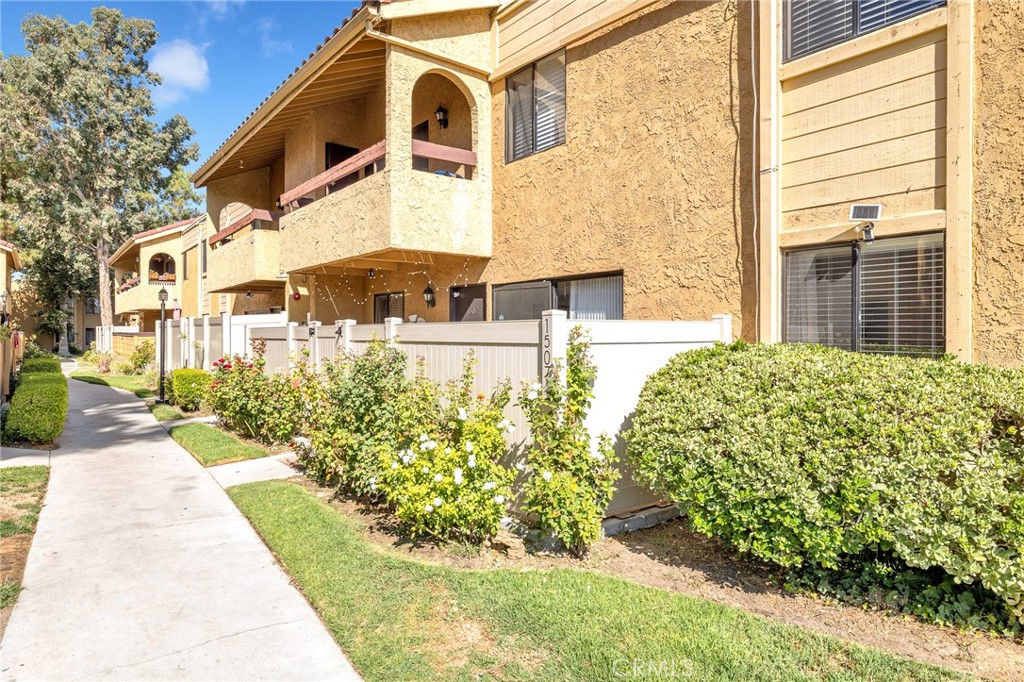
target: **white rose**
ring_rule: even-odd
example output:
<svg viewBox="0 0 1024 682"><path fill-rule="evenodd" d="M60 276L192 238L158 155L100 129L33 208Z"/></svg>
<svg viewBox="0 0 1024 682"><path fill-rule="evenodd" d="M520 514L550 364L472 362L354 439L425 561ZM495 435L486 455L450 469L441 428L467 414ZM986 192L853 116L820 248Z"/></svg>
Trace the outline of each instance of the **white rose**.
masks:
<svg viewBox="0 0 1024 682"><path fill-rule="evenodd" d="M425 507L425 511L428 512L428 513L433 511L434 509L434 507L432 505L428 504Z"/></svg>
<svg viewBox="0 0 1024 682"><path fill-rule="evenodd" d="M474 449L472 442L468 441L466 441L465 446L464 446L466 451L472 453Z"/></svg>
<svg viewBox="0 0 1024 682"><path fill-rule="evenodd" d="M443 478L442 474L438 473L439 474L435 474L434 479L435 482L441 482Z"/></svg>
<svg viewBox="0 0 1024 682"><path fill-rule="evenodd" d="M499 494L500 495L498 495L494 497L494 501L499 504L503 504L505 502L505 498L504 496Z"/></svg>
<svg viewBox="0 0 1024 682"><path fill-rule="evenodd" d="M371 484L370 487L371 491L376 491L377 487L377 485L375 484Z"/></svg>
<svg viewBox="0 0 1024 682"><path fill-rule="evenodd" d="M450 447L446 447L444 452L446 453L444 454L451 454L452 452L452 448Z"/></svg>
<svg viewBox="0 0 1024 682"><path fill-rule="evenodd" d="M547 471L546 471L542 473L542 478L546 481L550 481L552 477L552 476L551 472Z"/></svg>
<svg viewBox="0 0 1024 682"><path fill-rule="evenodd" d="M298 445L304 447L309 447L311 443L310 439L301 436L294 438L294 442Z"/></svg>
<svg viewBox="0 0 1024 682"><path fill-rule="evenodd" d="M440 507L442 504L442 499L438 497L435 497L433 501L433 505L436 509L436 507Z"/></svg>
<svg viewBox="0 0 1024 682"><path fill-rule="evenodd" d="M473 469L476 465L476 459L475 455L470 455L468 459L468 466Z"/></svg>
<svg viewBox="0 0 1024 682"><path fill-rule="evenodd" d="M459 409L458 407L458 419L461 420L466 420L468 416L467 412L465 408L460 407Z"/></svg>
<svg viewBox="0 0 1024 682"><path fill-rule="evenodd" d="M454 472L454 481L457 485L461 485L463 482L463 472L461 468L456 468Z"/></svg>

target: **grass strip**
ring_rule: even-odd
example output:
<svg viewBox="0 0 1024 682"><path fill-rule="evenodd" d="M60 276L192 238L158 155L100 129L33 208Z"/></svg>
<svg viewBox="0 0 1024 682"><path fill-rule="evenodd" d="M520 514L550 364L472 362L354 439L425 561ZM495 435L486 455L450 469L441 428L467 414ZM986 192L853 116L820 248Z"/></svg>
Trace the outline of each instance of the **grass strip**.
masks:
<svg viewBox="0 0 1024 682"><path fill-rule="evenodd" d="M361 534L358 524L294 483L270 480L229 488L230 495L305 592L331 632L367 682L407 680L646 680L691 679L707 682L742 680L795 681L909 680L920 681L967 679L961 675L843 642L835 638L775 622L723 605L581 570L463 570L414 561L369 543Z"/></svg>
<svg viewBox="0 0 1024 682"><path fill-rule="evenodd" d="M173 439L188 451L205 467L268 456L270 451L260 446L242 441L236 437L212 426L201 423L191 423L169 428L169 432Z"/></svg>
<svg viewBox="0 0 1024 682"><path fill-rule="evenodd" d="M158 422L178 420L185 418L185 415L176 407L163 403L153 403L148 404L149 409Z"/></svg>
<svg viewBox="0 0 1024 682"><path fill-rule="evenodd" d="M147 399L158 397L153 389L146 384L145 377L141 375L126 375L102 374L95 372L83 372L77 371L70 374L71 378L88 383L122 389L132 392L139 398Z"/></svg>

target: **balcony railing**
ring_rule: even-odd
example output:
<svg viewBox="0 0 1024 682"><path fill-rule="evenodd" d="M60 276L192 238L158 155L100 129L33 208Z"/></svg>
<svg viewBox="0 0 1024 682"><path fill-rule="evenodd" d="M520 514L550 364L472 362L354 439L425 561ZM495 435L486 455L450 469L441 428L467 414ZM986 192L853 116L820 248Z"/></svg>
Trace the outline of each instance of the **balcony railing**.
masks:
<svg viewBox="0 0 1024 682"><path fill-rule="evenodd" d="M319 191L332 186L340 180L354 174L361 174L359 180L383 169L386 152L386 140L382 140L337 165L282 194L278 202L279 206L286 210L292 210L312 201L309 196ZM477 155L474 151L417 140L412 140L412 156L457 164L474 168L477 164Z"/></svg>
<svg viewBox="0 0 1024 682"><path fill-rule="evenodd" d="M261 209L253 209L241 218L232 223L227 227L213 235L209 240L210 246L230 238L238 232L251 225L255 226L261 223L268 223L272 229L277 229L274 225L280 216L279 212L273 212ZM265 227L260 225L261 228Z"/></svg>
<svg viewBox="0 0 1024 682"><path fill-rule="evenodd" d="M176 275L172 273L166 274L159 274L155 275L151 273L149 276L149 284L172 284L176 282Z"/></svg>
<svg viewBox="0 0 1024 682"><path fill-rule="evenodd" d="M117 288L116 293L122 293L139 285L141 281L140 277L136 276L125 281Z"/></svg>

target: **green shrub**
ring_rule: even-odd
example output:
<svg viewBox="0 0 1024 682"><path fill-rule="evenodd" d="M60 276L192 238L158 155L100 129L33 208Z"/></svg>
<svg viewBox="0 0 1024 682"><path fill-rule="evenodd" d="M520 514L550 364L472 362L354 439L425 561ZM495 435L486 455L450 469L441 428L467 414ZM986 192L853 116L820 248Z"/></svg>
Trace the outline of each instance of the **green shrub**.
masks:
<svg viewBox="0 0 1024 682"><path fill-rule="evenodd" d="M63 374L45 371L22 372L18 385L11 399L6 420L3 426L3 439L5 443L22 442L34 444L44 444L49 443L59 436L63 429L68 405L67 381Z"/></svg>
<svg viewBox="0 0 1024 682"><path fill-rule="evenodd" d="M495 535L512 502L513 471L502 463L509 452L504 436L508 425L503 412L510 399L510 385L500 384L488 399L481 394L473 397L473 358L471 354L467 359L461 379L450 383L443 400L437 400L441 388L427 379L421 370L412 386L398 399L396 413L399 430L398 450L382 448L381 480L370 482L375 489L379 485L403 527L414 536L479 541Z"/></svg>
<svg viewBox="0 0 1024 682"><path fill-rule="evenodd" d="M45 350L33 339L26 339L23 355L24 359L43 358L51 358L56 356L52 353Z"/></svg>
<svg viewBox="0 0 1024 682"><path fill-rule="evenodd" d="M696 531L722 538L742 550L785 567L847 571L864 556L889 554L915 569L941 568L959 583L979 583L1001 597L1019 619L1024 591L1024 372L954 362L861 354L810 346L750 346L740 343L682 353L647 381L627 437L629 455L638 479L680 503Z"/></svg>
<svg viewBox="0 0 1024 682"><path fill-rule="evenodd" d="M209 385L208 401L211 408L227 427L246 437L270 444L285 443L291 439L303 413L303 405L299 398L298 382L293 383L289 376L277 374L268 377L263 370L265 362L260 354L253 361L237 355L232 358L222 358L215 362L212 380Z"/></svg>
<svg viewBox="0 0 1024 682"><path fill-rule="evenodd" d="M62 373L62 368L60 362L57 358L51 357L43 357L39 358L24 359L20 369L21 373Z"/></svg>
<svg viewBox="0 0 1024 682"><path fill-rule="evenodd" d="M166 380L167 384L165 393L169 402L180 407L186 411L191 412L198 410L206 398L212 378L209 373L201 369L194 369L184 368L171 371Z"/></svg>
<svg viewBox="0 0 1024 682"><path fill-rule="evenodd" d="M348 356L326 366L322 384L315 375L302 377L303 371L296 372L296 381L304 392L304 403L309 406L302 431L305 437L297 440L299 460L311 476L320 480L337 484L347 492L358 497L375 496L371 481L379 476L382 449L393 452L398 448L401 427L397 409L400 396L405 396L412 387L405 375L406 357L402 351L379 340L372 340L362 354ZM428 400L418 411L416 419L432 420L431 411L437 408ZM406 432L415 429L416 425L405 425Z"/></svg>
<svg viewBox="0 0 1024 682"><path fill-rule="evenodd" d="M552 533L569 549L579 555L601 536L601 523L620 475L615 465L617 461L610 439L602 434L593 448L590 435L584 424L593 396L592 386L598 373L589 353L589 343L578 325L570 331L565 370L565 383L561 379L562 366L556 365L547 377L544 385L525 386L519 401L530 424L533 442L527 456L529 470L525 488L525 509L535 516L541 529Z"/></svg>
<svg viewBox="0 0 1024 682"><path fill-rule="evenodd" d="M117 366L118 374L137 375L141 375L145 373L155 361L155 345L153 341L146 340L136 346L126 361L121 362Z"/></svg>

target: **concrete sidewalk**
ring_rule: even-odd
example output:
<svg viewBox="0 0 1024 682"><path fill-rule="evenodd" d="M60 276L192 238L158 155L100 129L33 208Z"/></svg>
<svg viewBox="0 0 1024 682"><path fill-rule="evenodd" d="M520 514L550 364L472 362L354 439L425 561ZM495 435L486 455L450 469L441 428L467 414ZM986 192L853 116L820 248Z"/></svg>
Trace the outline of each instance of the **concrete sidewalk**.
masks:
<svg viewBox="0 0 1024 682"><path fill-rule="evenodd" d="M214 479L167 435L139 399L96 385L71 381L68 424L52 457L49 489L28 560L23 585L0 650L3 680L172 679L217 680L355 680L359 679L309 605Z"/></svg>

